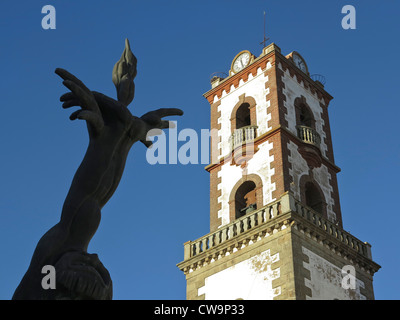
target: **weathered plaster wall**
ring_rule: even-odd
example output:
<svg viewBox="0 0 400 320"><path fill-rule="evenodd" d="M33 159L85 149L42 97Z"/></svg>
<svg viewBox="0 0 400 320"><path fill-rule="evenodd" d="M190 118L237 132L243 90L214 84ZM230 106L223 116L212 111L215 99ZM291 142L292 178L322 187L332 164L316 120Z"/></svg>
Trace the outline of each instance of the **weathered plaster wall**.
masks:
<svg viewBox="0 0 400 320"><path fill-rule="evenodd" d="M322 155L326 156L327 146L323 139L326 138L326 134L323 128L324 124L324 120L322 118L322 113L323 111L320 104L324 102L323 99L319 99L316 94L312 94L310 90L304 88L303 82L299 83L296 78L295 74L293 78L290 74L287 68L283 75L282 80L285 85L283 89L283 92L286 98L284 104L287 110L285 117L288 123L288 128L290 132L297 136L296 121L296 116L294 103L295 99L304 96L308 105L313 113L313 116L315 120L315 127L316 131L320 134L321 138L321 143L320 148ZM278 67L282 70L280 63Z"/></svg>
<svg viewBox="0 0 400 320"><path fill-rule="evenodd" d="M220 158L231 154L231 146L228 139L232 136L231 120L232 110L239 101L239 97L244 94L247 97L252 97L256 103L257 137L271 129L267 124L271 117L267 110L271 103L266 98L269 92L268 77L264 71L271 68L271 64L267 63L265 69L258 68L257 73L254 77L250 74L246 82L240 80L237 88L232 87L229 93L223 92L220 99L214 99L214 103L219 102L218 108L220 129L218 132L219 140L218 147L220 150ZM273 147L272 143L266 141L258 146L258 150L252 159L248 162L246 172L239 166L233 165L229 162L224 163L218 173L219 183L216 189L221 191L218 201L219 205L218 216L221 220L220 227L230 222L229 213L229 198L233 187L245 174L256 174L261 178L263 185L263 199L264 205L274 200L272 196L275 186L271 181L271 177L276 170L270 168L274 157L270 155L270 151Z"/></svg>
<svg viewBox="0 0 400 320"><path fill-rule="evenodd" d="M239 166L233 165L229 163L222 165L221 169L218 173L218 177L221 177L221 182L218 186L218 190L221 190L221 196L217 199L221 204L221 208L218 212L218 218L221 218L221 226L230 223L229 218L230 211L229 206L229 199L232 189L239 180L244 176L250 174L256 174L261 178L263 186L263 201L265 205L275 200L272 197L272 193L275 189L275 184L271 182L271 177L276 171L270 166L274 159L274 157L270 155L270 151L273 147L273 144L266 141L258 146L259 150L255 154L252 159L248 161L246 171Z"/></svg>
<svg viewBox="0 0 400 320"><path fill-rule="evenodd" d="M356 278L355 282L356 286L355 289L347 289L343 288L342 283L343 275L342 270L333 264L306 248L302 246L302 251L308 258L308 263L304 262L303 263L304 268L310 271L310 279L305 279L305 285L311 289L312 297L307 296L307 300L331 300L335 299L344 300L364 300L367 298L360 293L360 289L365 287L363 282Z"/></svg>
<svg viewBox="0 0 400 320"><path fill-rule="evenodd" d="M298 151L298 146L294 142L290 141L288 144L288 148L290 151L289 161L291 164L291 168L289 169L289 173L292 178L293 183L290 187L291 191L297 200L301 200L300 191L300 180L303 175L309 175L310 171L306 161ZM312 169L312 174L313 178L318 184L323 192L324 196L327 206L327 216L330 221L336 221L336 215L333 209L335 202L332 196L333 189L330 182L331 176L326 166L322 164L321 167Z"/></svg>
<svg viewBox="0 0 400 320"><path fill-rule="evenodd" d="M204 300L233 300L237 299L266 300L271 300L281 293L281 287L273 288L272 281L280 277L280 268L271 269L271 265L279 260L279 252L271 256L270 250L266 250L258 255L243 261L217 273L210 276L205 279L205 286L198 288L198 296L204 294Z"/></svg>
<svg viewBox="0 0 400 320"><path fill-rule="evenodd" d="M265 70L258 68L257 73L254 77L250 74L247 81L240 80L237 89L232 85L230 92L227 94L224 90L219 100L216 95L213 103L220 101L220 105L218 107L218 111L221 115L218 120L221 125L221 129L217 132L220 138L218 147L221 149L220 157L224 157L230 153L230 148L229 139L232 133L231 128L231 116L233 108L239 101L239 97L244 94L255 99L256 103L257 121L257 135L259 136L272 128L267 128L267 124L271 115L268 115L266 111L270 103L265 98L269 92L269 88L266 84L268 81L268 76L266 76L264 71L270 68L271 68L271 64L268 63Z"/></svg>

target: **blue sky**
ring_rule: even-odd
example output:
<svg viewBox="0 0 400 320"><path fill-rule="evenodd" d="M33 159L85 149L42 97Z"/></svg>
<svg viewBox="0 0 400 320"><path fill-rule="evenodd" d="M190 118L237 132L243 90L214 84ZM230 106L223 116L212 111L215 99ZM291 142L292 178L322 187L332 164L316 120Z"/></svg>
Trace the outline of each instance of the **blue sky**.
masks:
<svg viewBox="0 0 400 320"><path fill-rule="evenodd" d="M398 97L400 45L398 39L400 5L398 1L305 1L240 1L232 0L174 1L170 0L116 1L31 1L2 1L0 16L0 54L2 119L0 129L1 148L0 167L0 299L10 299L27 268L37 242L43 234L59 220L62 205L74 174L82 159L88 143L86 127L83 122L69 120L70 111L62 109L58 97L67 91L53 71L58 66L75 74L91 89L116 97L110 71L122 53L125 38L129 38L132 50L138 59L138 74L136 78L136 96L129 109L137 116L160 107L180 107L186 113L178 122L178 129L191 128L197 131L210 127L210 107L202 95L210 89L209 76L216 71L228 72L232 60L239 51L247 49L257 56L261 53L260 43L263 37L263 11L267 11L267 32L271 42L275 42L285 55L296 50L306 59L310 72L324 75L327 80L325 88L334 98L329 108L336 164L342 169L338 178L344 228L363 241L371 242L374 260L383 267L374 277L375 299L398 299L400 283L398 276L399 254L399 210L395 201L398 195L400 149L398 120L400 116ZM146 148L138 143L131 150L122 180L114 196L103 209L101 224L89 247L89 252L97 253L113 278L114 299L185 299L185 277L176 266L183 258L183 243L197 238L209 232L209 178L203 164L150 165L146 161ZM345 30L341 27L342 7L348 4L355 5L357 21L356 30ZM46 3L56 7L56 30L43 30L41 9Z"/></svg>

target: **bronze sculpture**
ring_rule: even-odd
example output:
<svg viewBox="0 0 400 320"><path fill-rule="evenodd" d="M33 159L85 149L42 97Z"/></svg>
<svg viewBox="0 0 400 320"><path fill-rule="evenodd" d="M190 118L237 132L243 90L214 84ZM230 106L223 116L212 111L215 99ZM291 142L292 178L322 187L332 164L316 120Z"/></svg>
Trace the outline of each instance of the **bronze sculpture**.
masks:
<svg viewBox="0 0 400 320"><path fill-rule="evenodd" d="M129 41L126 40L124 50L120 60L114 66L112 78L117 90L118 101L95 91L91 91L76 77L64 69L56 69L55 73L63 79L63 84L71 91L59 97L64 109L79 105L80 109L71 114L70 120L80 119L86 121L89 135L89 143L85 156L74 177L63 206L60 221L42 236L35 250L29 267L21 282L13 295L13 299L112 299L112 282L109 274L96 255L87 253L88 244L98 228L101 216L101 210L116 190L121 178L129 151L135 142L140 141L150 148L152 142L145 139L151 129L165 129L170 127L170 122L163 119L164 117L183 114L182 110L174 108L164 108L149 112L139 118L132 115L127 106L133 101L135 88L133 81L137 73L137 61L130 49ZM54 266L56 273L56 289L43 289L41 282L43 277L42 268L46 265Z"/></svg>

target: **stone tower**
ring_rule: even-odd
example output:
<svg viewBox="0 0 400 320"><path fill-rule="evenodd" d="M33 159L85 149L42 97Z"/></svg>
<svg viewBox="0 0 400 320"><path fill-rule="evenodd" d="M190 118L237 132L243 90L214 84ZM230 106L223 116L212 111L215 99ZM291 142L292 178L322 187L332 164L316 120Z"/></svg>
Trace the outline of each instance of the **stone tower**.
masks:
<svg viewBox="0 0 400 320"><path fill-rule="evenodd" d="M335 165L327 105L333 97L326 92L322 83L309 74L306 62L299 53L293 52L285 56L275 43L264 48L261 55L257 57L246 50L236 54L227 77L214 77L211 81L211 90L204 94L211 106L211 128L215 133L211 140L212 158L206 169L210 174L210 233L194 241L184 243L184 260L177 266L186 274L188 299L374 299L373 284L373 275L381 267L372 260L370 244L361 241L343 229L337 180L336 174L341 170Z"/></svg>

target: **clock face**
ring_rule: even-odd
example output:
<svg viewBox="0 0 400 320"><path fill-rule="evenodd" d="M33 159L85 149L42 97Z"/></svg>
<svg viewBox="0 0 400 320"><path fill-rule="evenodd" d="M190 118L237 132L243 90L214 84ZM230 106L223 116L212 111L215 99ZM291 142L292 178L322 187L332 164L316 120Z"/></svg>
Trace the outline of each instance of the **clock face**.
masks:
<svg viewBox="0 0 400 320"><path fill-rule="evenodd" d="M293 61L296 66L302 71L306 73L307 73L307 69L306 65L304 61L299 55L295 54L293 54Z"/></svg>
<svg viewBox="0 0 400 320"><path fill-rule="evenodd" d="M238 56L235 60L233 64L233 71L236 73L240 71L248 65L250 61L250 53L248 52L244 52Z"/></svg>

